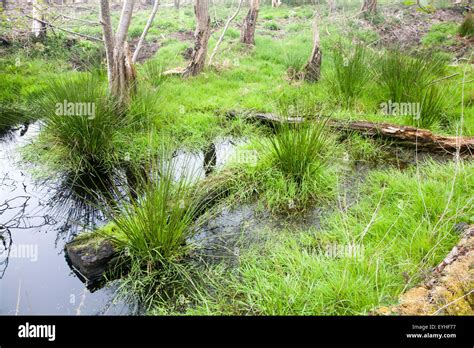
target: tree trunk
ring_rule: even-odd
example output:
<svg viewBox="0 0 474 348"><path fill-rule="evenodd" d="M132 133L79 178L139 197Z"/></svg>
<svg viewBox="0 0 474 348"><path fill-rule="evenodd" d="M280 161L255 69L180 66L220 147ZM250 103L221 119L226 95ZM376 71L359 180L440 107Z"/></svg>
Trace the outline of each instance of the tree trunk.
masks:
<svg viewBox="0 0 474 348"><path fill-rule="evenodd" d="M103 33L104 43L106 53L107 61L107 70L108 76L109 90L113 89L112 88L112 82L113 60L113 56L115 36L114 35L111 22L109 0L101 0L100 5L100 21L102 25L103 29Z"/></svg>
<svg viewBox="0 0 474 348"><path fill-rule="evenodd" d="M180 6L180 0L174 0L174 8L177 10L179 10Z"/></svg>
<svg viewBox="0 0 474 348"><path fill-rule="evenodd" d="M329 16L333 14L336 10L336 0L328 0L327 3L328 1L329 15Z"/></svg>
<svg viewBox="0 0 474 348"><path fill-rule="evenodd" d="M272 7L279 7L281 4L281 0L272 0Z"/></svg>
<svg viewBox="0 0 474 348"><path fill-rule="evenodd" d="M194 10L196 16L195 45L192 55L190 64L186 68L183 73L184 77L194 76L198 74L203 70L205 63L207 53L209 36L210 36L210 21L208 0L195 0Z"/></svg>
<svg viewBox="0 0 474 348"><path fill-rule="evenodd" d="M416 127L365 121L351 121L329 120L327 125L333 129L340 132L357 133L363 136L387 140L397 145L405 147L415 148L419 151L424 151L448 154L447 153L455 154L459 152L460 156L470 158L474 157L474 137L458 136L447 136L434 134L429 130ZM277 114L263 113L251 113L246 117L251 120L255 120L267 125L273 127L277 124L286 123L301 123L307 121L303 117L290 117L284 118ZM240 112L230 111L226 113L229 118L236 117Z"/></svg>
<svg viewBox="0 0 474 348"><path fill-rule="evenodd" d="M361 10L362 13L364 17L368 17L367 16L376 14L377 10L377 0L364 0Z"/></svg>
<svg viewBox="0 0 474 348"><path fill-rule="evenodd" d="M250 7L248 12L244 20L242 28L240 41L245 44L254 45L255 43L255 38L254 40L256 24L259 10L259 0L250 0Z"/></svg>
<svg viewBox="0 0 474 348"><path fill-rule="evenodd" d="M32 0L32 16L33 20L32 25L32 32L35 37L38 38L44 37L46 33L46 27L43 20L43 16L41 8L39 6L40 1L38 0Z"/></svg>
<svg viewBox="0 0 474 348"><path fill-rule="evenodd" d="M314 29L313 38L313 47L311 55L306 65L303 70L304 72L304 79L309 82L317 82L320 77L321 64L322 58L322 53L320 49L320 43L319 30L317 21L317 17L315 14L314 20L313 31Z"/></svg>
<svg viewBox="0 0 474 348"><path fill-rule="evenodd" d="M106 51L109 89L111 95L115 97L122 106L128 104L130 98L130 94L133 90L135 86L136 72L133 65L130 50L126 38L130 24L134 5L134 0L125 0L116 35L114 36L111 23L109 1L107 0L100 0L100 14Z"/></svg>
<svg viewBox="0 0 474 348"><path fill-rule="evenodd" d="M155 0L154 6L151 13L146 25L135 50L134 55L133 53L132 63L134 63L135 64L138 58L139 54L140 51L146 36L152 24L158 10L159 4L159 0Z"/></svg>

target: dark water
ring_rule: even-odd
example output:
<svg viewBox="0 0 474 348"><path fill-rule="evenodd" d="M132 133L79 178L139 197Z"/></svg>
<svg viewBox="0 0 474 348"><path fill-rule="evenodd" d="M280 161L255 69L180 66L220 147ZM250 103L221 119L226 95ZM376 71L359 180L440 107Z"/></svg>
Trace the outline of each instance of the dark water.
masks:
<svg viewBox="0 0 474 348"><path fill-rule="evenodd" d="M115 287L112 285L91 293L72 271L66 261L63 249L66 242L82 229L81 225L84 221L99 218L92 208L87 209L82 205L72 199L64 199L65 195L70 197L61 182L54 185L36 185L25 166L20 165L19 148L30 142L39 133L39 125L33 125L26 129L19 129L0 139L0 314L66 314L70 315L89 314L128 314L132 312L129 305L114 300Z"/></svg>
<svg viewBox="0 0 474 348"><path fill-rule="evenodd" d="M33 168L21 161L20 148L29 143L36 137L40 130L39 123L28 127L21 127L0 137L0 314L18 315L39 314L92 315L96 314L127 315L137 313L136 304L128 304L116 299L117 284L112 284L92 292L87 289L85 285L72 270L65 258L64 245L87 227L105 223L103 215L96 208L86 203L84 199L87 193L79 187L73 187L73 182L77 182L78 178L63 177L45 182L32 179L31 172ZM222 166L232 153L236 145L231 139L221 139L199 153L189 153L181 151L175 153L177 176L186 168L197 179L204 178L213 168ZM84 178L81 182L86 183L90 178Z"/></svg>
<svg viewBox="0 0 474 348"><path fill-rule="evenodd" d="M30 174L33 168L21 161L20 148L35 139L41 128L36 124L28 127L21 127L0 137L0 314L62 314L69 315L92 314L138 314L137 305L116 300L116 282L91 293L72 270L65 258L64 245L85 228L105 223L103 215L94 207L85 202L86 191L74 186L78 178L63 177L38 183ZM283 219L275 219L264 213L258 213L255 205L250 204L231 209L225 208L205 225L195 238L208 246L204 252L207 256L221 260L224 256L237 261L241 243L258 242L260 235L257 230L288 228ZM217 140L201 151L194 153L178 150L174 155L176 177L182 176L185 171L196 180L202 179L216 168L222 167L236 152L236 146L245 141L226 139ZM344 209L357 199L356 188L373 168L369 164L356 163L356 167L348 160L346 171L350 174L340 185L337 208ZM319 227L321 216L328 212L327 207L315 207L312 211L296 223L300 228ZM400 159L397 153L395 166L402 170L411 164L406 158ZM86 187L93 178L89 176L80 180ZM251 154L242 160L253 159Z"/></svg>

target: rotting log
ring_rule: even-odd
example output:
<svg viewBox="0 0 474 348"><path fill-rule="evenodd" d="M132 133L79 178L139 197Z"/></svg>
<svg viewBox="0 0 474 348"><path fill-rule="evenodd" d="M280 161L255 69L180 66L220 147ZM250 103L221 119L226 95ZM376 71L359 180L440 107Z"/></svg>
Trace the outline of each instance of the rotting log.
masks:
<svg viewBox="0 0 474 348"><path fill-rule="evenodd" d="M388 140L400 146L415 148L420 151L454 153L459 149L460 155L467 156L474 156L474 137L450 136L437 135L428 130L410 126L405 126L386 123L381 123L365 121L352 121L330 120L327 124L333 129L342 132L355 132L367 137L378 138ZM283 118L277 115L269 113L246 113L244 117L262 122L273 127L277 124L284 123L301 123L306 120L301 117L293 117ZM241 113L234 111L230 111L226 114L230 117L235 117Z"/></svg>

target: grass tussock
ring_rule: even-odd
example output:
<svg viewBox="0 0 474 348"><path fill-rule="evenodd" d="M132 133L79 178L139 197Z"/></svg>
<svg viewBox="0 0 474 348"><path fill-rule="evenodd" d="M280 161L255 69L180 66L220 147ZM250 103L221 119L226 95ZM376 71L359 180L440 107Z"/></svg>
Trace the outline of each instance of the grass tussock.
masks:
<svg viewBox="0 0 474 348"><path fill-rule="evenodd" d="M48 87L36 98L36 103L40 117L44 123L45 129L43 134L45 142L49 148L61 154L60 159L69 167L75 170L93 168L97 170L110 168L114 160L114 138L117 132L124 124L125 120L119 110L116 103L107 96L105 82L99 75L89 74L70 74L51 81Z"/></svg>
<svg viewBox="0 0 474 348"><path fill-rule="evenodd" d="M333 57L333 67L328 76L330 92L334 94L336 98L347 108L351 107L354 103L361 95L366 85L371 78L371 74L367 57L367 52L365 47L361 45L356 45L352 52L343 48L340 44L332 51Z"/></svg>

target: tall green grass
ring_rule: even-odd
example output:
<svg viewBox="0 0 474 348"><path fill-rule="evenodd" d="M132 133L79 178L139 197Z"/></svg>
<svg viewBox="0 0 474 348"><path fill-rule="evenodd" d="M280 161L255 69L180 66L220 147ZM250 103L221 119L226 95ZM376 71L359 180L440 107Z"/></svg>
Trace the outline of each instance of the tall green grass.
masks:
<svg viewBox="0 0 474 348"><path fill-rule="evenodd" d="M305 177L310 177L321 168L326 165L329 160L327 153L327 149L330 145L329 134L326 128L327 120L316 120L309 123L290 124L285 123L278 127L275 135L269 139L269 154L272 158L276 167L290 179L296 181L299 185L303 181Z"/></svg>
<svg viewBox="0 0 474 348"><path fill-rule="evenodd" d="M65 75L51 81L45 90L33 101L45 126L43 135L46 145L61 155L64 161L63 166L73 168L78 171L89 168L100 169L108 169L114 160L114 134L124 125L125 120L116 103L107 96L106 89L106 83L102 77L95 74L82 73ZM65 103L76 105L85 103L94 107L94 115L84 111L78 113L75 111L71 114L67 114L58 106Z"/></svg>
<svg viewBox="0 0 474 348"><path fill-rule="evenodd" d="M445 69L445 64L443 60L435 57L431 57L426 54L415 56L409 56L396 49L387 51L379 60L378 64L378 82L384 88L387 99L393 102L400 103L417 103L421 109L418 115L411 115L410 123L418 126L429 127L437 122L441 122L443 118L443 110L445 107L445 89L437 85L435 81L437 77L443 73Z"/></svg>
<svg viewBox="0 0 474 348"><path fill-rule="evenodd" d="M122 283L122 290L135 296L147 307L162 301L169 304L177 301L176 296L198 290L195 283L200 280L198 274L194 273L194 267L190 257L196 246L193 237L203 216L203 201L208 193L196 188L193 173L182 169L178 163L169 158L168 152L162 151L157 158L150 158L151 165L144 176L142 169L136 177L137 184L124 199L112 205L107 204L104 209L110 222L109 227L98 232L111 239L121 253L122 259L128 271Z"/></svg>
<svg viewBox="0 0 474 348"><path fill-rule="evenodd" d="M121 235L116 241L121 247L128 250L130 254L140 257L146 266L149 262L155 268L159 268L162 263L177 260L184 255L187 247L187 240L192 236L193 230L192 226L198 215L199 202L190 195L189 178L183 177L175 180L176 167L173 162L156 164L151 171L151 177L141 184L138 194L130 197L130 201L120 206L119 210L112 213L111 218Z"/></svg>
<svg viewBox="0 0 474 348"><path fill-rule="evenodd" d="M352 106L356 100L360 97L363 92L364 88L371 77L367 55L365 47L358 44L352 52L339 45L332 51L333 55L333 66L328 75L328 79L330 90L343 105L348 108Z"/></svg>

